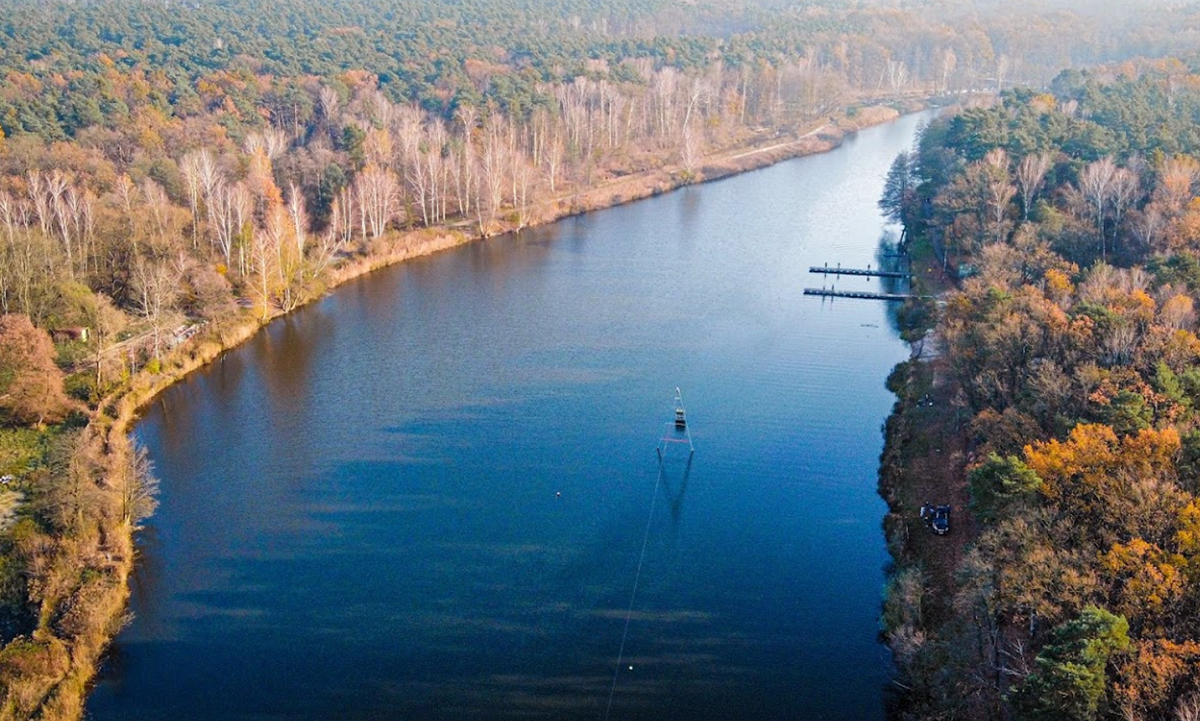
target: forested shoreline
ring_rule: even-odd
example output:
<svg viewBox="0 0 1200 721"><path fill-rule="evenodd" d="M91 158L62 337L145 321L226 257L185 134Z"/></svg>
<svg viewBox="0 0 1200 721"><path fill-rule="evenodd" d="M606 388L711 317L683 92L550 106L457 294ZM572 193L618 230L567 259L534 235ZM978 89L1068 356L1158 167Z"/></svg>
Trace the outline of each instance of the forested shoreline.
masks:
<svg viewBox="0 0 1200 721"><path fill-rule="evenodd" d="M100 651L119 626L133 557L132 532L153 507L153 481L146 459L125 437L139 403L268 321L316 297L348 275L474 237L483 237L712 176L706 166L725 149L793 148L801 131L871 122L870 107L1050 81L1065 66L1187 49L1187 24L1199 11L1163 3L1161 12L1135 20L1128 12L980 3L971 10L932 0L901 8L885 3L718 3L681 5L664 1L521 0L513 2L275 2L271 0L25 2L2 0L0 32L0 457L0 641L0 718L75 718ZM1187 97L1191 75L1181 67L1167 71L1173 94Z"/></svg>
<svg viewBox="0 0 1200 721"><path fill-rule="evenodd" d="M890 574L882 627L900 668L897 718L1042 719L1194 719L1200 716L1200 437L1200 354L1195 307L1200 285L1200 134L1200 77L1191 65L1173 59L1133 62L1061 74L1046 91L1017 90L941 117L922 131L916 151L897 158L881 206L908 229L911 247L927 283L952 281L940 307L909 313L911 334L934 351L898 367L890 382L899 399L887 426L880 489L892 509L885 524L896 565ZM952 535L937 538L918 520L918 506L929 501L955 504Z"/></svg>

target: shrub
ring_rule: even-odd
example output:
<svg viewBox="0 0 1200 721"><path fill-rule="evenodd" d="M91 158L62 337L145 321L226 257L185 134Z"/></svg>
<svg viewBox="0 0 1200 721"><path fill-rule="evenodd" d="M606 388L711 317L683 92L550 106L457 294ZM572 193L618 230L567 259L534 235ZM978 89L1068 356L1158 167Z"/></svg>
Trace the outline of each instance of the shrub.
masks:
<svg viewBox="0 0 1200 721"><path fill-rule="evenodd" d="M90 404L95 403L99 397L99 392L94 374L90 372L81 372L67 377L64 381L64 390L69 397Z"/></svg>

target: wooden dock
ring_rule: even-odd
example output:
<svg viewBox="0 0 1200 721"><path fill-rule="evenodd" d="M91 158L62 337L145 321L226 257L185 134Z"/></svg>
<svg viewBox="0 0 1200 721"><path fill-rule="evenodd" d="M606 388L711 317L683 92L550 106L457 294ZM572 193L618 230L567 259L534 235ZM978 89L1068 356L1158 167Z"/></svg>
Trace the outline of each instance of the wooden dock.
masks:
<svg viewBox="0 0 1200 721"><path fill-rule="evenodd" d="M864 276L871 277L896 278L908 278L912 275L910 272L882 270L869 268L863 269L835 267L826 266L813 266L809 269L811 273L818 273L828 275Z"/></svg>
<svg viewBox="0 0 1200 721"><path fill-rule="evenodd" d="M805 288L802 294L815 296L849 298L891 301L904 301L915 296L907 294L891 293L883 293L860 291L840 291L831 289L819 288Z"/></svg>

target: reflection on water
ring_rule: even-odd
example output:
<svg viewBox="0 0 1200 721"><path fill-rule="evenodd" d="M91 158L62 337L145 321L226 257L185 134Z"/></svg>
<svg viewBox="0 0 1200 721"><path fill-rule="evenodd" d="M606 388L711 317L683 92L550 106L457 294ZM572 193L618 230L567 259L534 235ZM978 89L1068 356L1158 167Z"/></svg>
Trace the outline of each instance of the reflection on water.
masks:
<svg viewBox="0 0 1200 721"><path fill-rule="evenodd" d="M677 385L686 391L695 457L670 457L664 465L611 719L880 719L888 664L875 636L884 551L875 478L881 423L891 403L883 379L907 353L883 304L804 298L808 265L877 263L882 222L874 205L893 156L911 143L917 118L863 133L839 151L474 245L365 277L271 327L164 396L137 429L162 475L161 509L138 541L142 559L132 583L135 620L120 636L88 705L91 719L596 719L603 715L659 466L654 449ZM855 278L838 285L879 289L879 280Z"/></svg>

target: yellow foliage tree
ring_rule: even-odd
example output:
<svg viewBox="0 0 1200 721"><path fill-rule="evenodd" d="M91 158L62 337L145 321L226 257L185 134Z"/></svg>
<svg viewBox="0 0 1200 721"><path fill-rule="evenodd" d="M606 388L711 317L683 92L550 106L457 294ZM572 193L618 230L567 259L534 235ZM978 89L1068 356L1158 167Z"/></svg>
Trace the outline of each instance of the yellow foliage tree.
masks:
<svg viewBox="0 0 1200 721"><path fill-rule="evenodd" d="M1186 578L1183 572L1186 562L1183 556L1168 552L1140 538L1135 538L1127 544L1115 544L1102 559L1102 567L1116 586L1116 610L1125 616L1142 635L1157 634L1164 632L1173 614L1179 610L1186 590Z"/></svg>
<svg viewBox="0 0 1200 721"><path fill-rule="evenodd" d="M1090 543L1102 549L1137 538L1161 538L1169 534L1180 511L1189 500L1176 485L1175 461L1181 450L1180 435L1173 429L1144 429L1134 434L1119 438L1111 427L1101 424L1082 424L1073 429L1066 441L1050 440L1025 447L1026 462L1043 481L1041 492L1058 514L1070 517L1087 536Z"/></svg>

